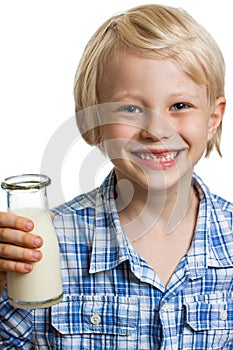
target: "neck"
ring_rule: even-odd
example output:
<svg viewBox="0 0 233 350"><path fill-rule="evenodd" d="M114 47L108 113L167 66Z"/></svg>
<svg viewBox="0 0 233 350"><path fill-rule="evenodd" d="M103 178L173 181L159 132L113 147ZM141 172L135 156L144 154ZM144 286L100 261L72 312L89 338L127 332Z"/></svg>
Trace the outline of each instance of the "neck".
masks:
<svg viewBox="0 0 233 350"><path fill-rule="evenodd" d="M116 203L121 223L129 239L134 242L139 239L152 229L156 227L161 231L168 234L174 232L184 219L190 216L190 214L196 206L197 202L192 185L192 171L184 176L172 187L165 190L152 190L144 189L135 183L134 185L127 179L119 180L117 184L117 198Z"/></svg>

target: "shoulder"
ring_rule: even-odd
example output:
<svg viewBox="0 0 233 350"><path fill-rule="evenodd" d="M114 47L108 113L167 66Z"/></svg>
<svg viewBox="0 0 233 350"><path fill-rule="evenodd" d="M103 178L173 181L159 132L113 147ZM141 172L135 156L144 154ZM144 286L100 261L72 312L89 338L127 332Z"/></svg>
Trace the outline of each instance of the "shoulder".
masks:
<svg viewBox="0 0 233 350"><path fill-rule="evenodd" d="M71 215L78 212L78 211L82 211L87 209L89 208L90 209L95 207L97 194L100 188L96 188L89 192L81 194L77 196L71 200L64 203L52 209L52 212L56 215L54 216L65 215Z"/></svg>
<svg viewBox="0 0 233 350"><path fill-rule="evenodd" d="M212 222L215 226L218 225L223 236L226 226L229 230L226 231L232 234L231 235L233 234L233 204L225 199L215 194L212 194L212 209L211 214Z"/></svg>
<svg viewBox="0 0 233 350"><path fill-rule="evenodd" d="M205 200L208 206L211 207L212 211L217 215L218 214L223 214L233 220L233 203L225 199L218 195L211 192L209 188L203 181L200 177L195 174L194 175L194 184L200 195L201 198L201 196L206 199Z"/></svg>
<svg viewBox="0 0 233 350"><path fill-rule="evenodd" d="M104 210L104 205L111 200L114 195L115 179L115 175L114 168L104 180L102 184L98 187L86 193L81 194L77 196L71 200L56 207L51 210L57 216L61 216L76 214L83 211L90 211L98 209L99 211Z"/></svg>
<svg viewBox="0 0 233 350"><path fill-rule="evenodd" d="M101 230L104 232L108 226L108 215L105 213L112 213L108 206L111 200L113 191L113 187L110 186L112 177L111 173L100 186L86 193L80 194L71 200L52 209L52 211L55 215L53 222L59 241L64 251L70 251L74 252L75 249L87 249L86 253L89 252L97 228L101 227Z"/></svg>
<svg viewBox="0 0 233 350"><path fill-rule="evenodd" d="M214 204L215 203L217 203L218 207L222 209L224 211L230 212L233 213L233 203L215 194L212 194Z"/></svg>
<svg viewBox="0 0 233 350"><path fill-rule="evenodd" d="M98 189L94 189L93 191L80 195L71 200L56 207L52 211L55 215L53 220L53 224L57 234L59 241L65 250L69 249L64 247L70 246L68 247L73 251L74 248L73 245L75 243L76 247L81 244L83 244L87 247L90 246L92 239L94 230L96 213L96 200Z"/></svg>

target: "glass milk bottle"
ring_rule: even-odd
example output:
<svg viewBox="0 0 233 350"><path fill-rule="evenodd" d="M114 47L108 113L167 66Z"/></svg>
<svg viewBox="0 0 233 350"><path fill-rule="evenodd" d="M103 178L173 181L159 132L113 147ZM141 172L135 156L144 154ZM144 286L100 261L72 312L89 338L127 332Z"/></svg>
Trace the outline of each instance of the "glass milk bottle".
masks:
<svg viewBox="0 0 233 350"><path fill-rule="evenodd" d="M51 182L50 178L44 175L36 174L24 174L26 175L15 176L5 179L0 186L7 192L7 197L8 211L18 215L26 217L30 219L34 222L34 228L32 232L40 235L43 239L43 244L40 249L43 255L40 261L33 264L33 270L27 274L23 274L12 272L7 272L7 286L9 302L15 306L23 308L41 308L48 307L57 303L62 299L62 284L59 254L59 248L56 234L52 222L51 218L47 210L47 201L46 188Z"/></svg>

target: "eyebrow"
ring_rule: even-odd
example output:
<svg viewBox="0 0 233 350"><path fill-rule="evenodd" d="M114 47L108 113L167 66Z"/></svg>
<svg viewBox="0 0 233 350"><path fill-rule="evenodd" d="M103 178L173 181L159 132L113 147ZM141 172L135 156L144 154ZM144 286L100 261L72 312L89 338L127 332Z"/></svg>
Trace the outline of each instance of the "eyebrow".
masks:
<svg viewBox="0 0 233 350"><path fill-rule="evenodd" d="M180 92L175 92L170 94L169 96L174 97L187 96L185 95L193 97L197 97L197 94L193 93L190 93L186 91L178 91Z"/></svg>
<svg viewBox="0 0 233 350"><path fill-rule="evenodd" d="M181 91L173 93L172 93L168 96L171 98L190 98L190 97L200 101L200 96L198 94L194 93L190 93L186 91Z"/></svg>
<svg viewBox="0 0 233 350"><path fill-rule="evenodd" d="M141 92L137 91L131 91L123 90L125 91L116 92L118 93L112 95L113 99L117 99L116 100L124 98L129 98L140 99L138 100L142 99L143 96L142 96Z"/></svg>
<svg viewBox="0 0 233 350"><path fill-rule="evenodd" d="M127 99L127 98L139 101L134 103L142 103L143 105L144 97L140 90L122 90L124 91L119 91L111 96L111 102L119 102L123 99ZM165 97L168 99L178 99L183 100L184 103L186 99L190 99L190 98L196 102L196 103L201 101L201 97L198 93L187 92L187 90L181 90L177 92L172 92Z"/></svg>

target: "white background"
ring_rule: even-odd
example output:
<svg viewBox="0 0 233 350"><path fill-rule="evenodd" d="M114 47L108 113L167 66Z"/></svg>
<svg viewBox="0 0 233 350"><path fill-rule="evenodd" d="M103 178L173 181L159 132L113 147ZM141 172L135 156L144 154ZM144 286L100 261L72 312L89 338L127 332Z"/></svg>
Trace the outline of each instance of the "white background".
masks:
<svg viewBox="0 0 233 350"><path fill-rule="evenodd" d="M79 59L88 40L99 26L112 15L138 5L148 3L148 1L124 0L107 1L51 0L0 0L0 121L0 181L8 176L24 173L40 172L42 159L46 146L56 130L67 120L74 115L73 88L74 76ZM232 42L231 35L233 28L231 2L227 0L215 1L160 0L159 3L183 8L189 12L211 33L218 43L225 57L227 70L226 88L227 106L224 122L222 146L223 159L219 158L217 154L212 154L208 160L201 160L196 170L208 184L212 191L228 199L233 201L233 190L231 165L233 140L232 135L233 120L232 115L233 110L232 93L233 87ZM78 139L70 147L69 151L64 159L62 169L62 188L66 201L80 192L79 173L82 162L91 149ZM109 169L109 164L98 171L98 175L95 179L94 185L98 184ZM6 203L4 190L0 190L0 210L5 210Z"/></svg>

